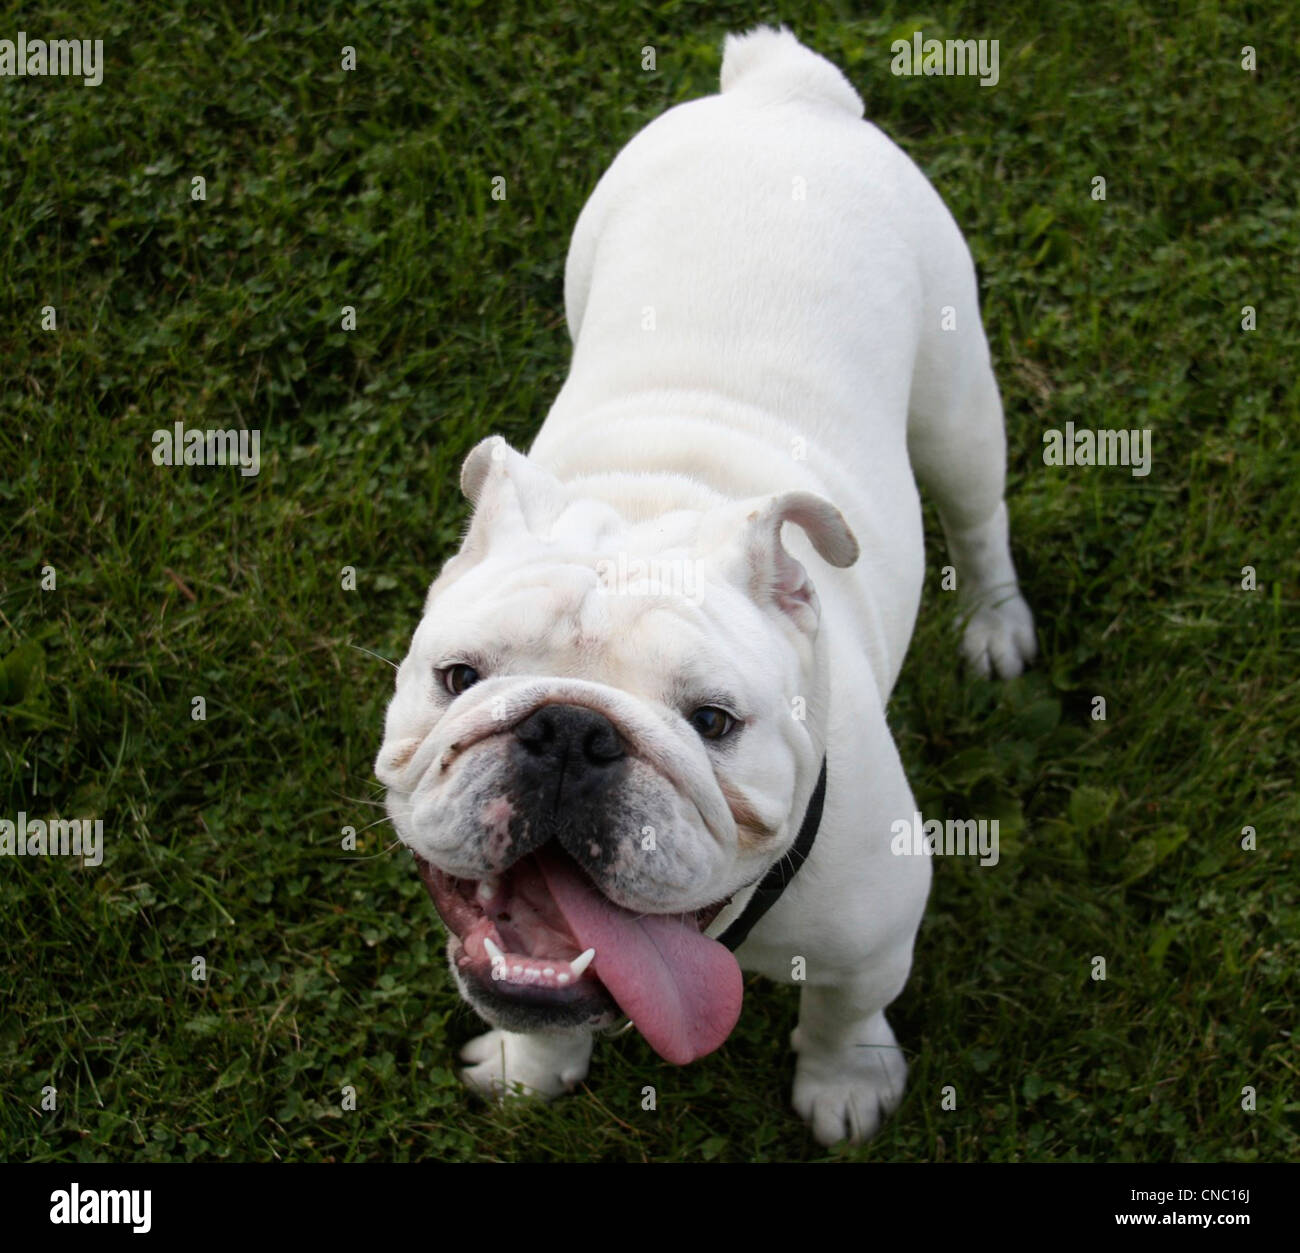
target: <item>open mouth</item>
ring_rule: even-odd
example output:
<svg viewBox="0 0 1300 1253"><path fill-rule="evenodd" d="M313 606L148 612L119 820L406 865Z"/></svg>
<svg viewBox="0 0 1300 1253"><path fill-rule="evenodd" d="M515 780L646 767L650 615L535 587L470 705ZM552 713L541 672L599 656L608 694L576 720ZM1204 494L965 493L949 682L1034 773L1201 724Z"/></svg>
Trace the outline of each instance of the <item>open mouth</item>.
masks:
<svg viewBox="0 0 1300 1253"><path fill-rule="evenodd" d="M419 871L443 922L456 938L452 958L463 975L489 984L496 994L527 1003L553 1005L590 1003L597 1011L615 1003L653 1047L666 1060L682 1065L714 1050L726 1039L738 1018L742 994L740 970L730 950L701 933L727 902L723 901L691 914L636 914L610 901L559 846L549 845L515 863L500 876L478 880L451 877L417 856Z"/></svg>

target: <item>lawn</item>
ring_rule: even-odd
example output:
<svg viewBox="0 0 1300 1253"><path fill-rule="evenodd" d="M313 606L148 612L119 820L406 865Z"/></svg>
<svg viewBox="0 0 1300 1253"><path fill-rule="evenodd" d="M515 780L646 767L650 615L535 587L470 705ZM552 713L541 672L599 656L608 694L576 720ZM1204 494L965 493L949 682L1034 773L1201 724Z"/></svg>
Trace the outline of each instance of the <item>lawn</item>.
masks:
<svg viewBox="0 0 1300 1253"><path fill-rule="evenodd" d="M0 857L0 1157L9 1160L565 1160L1254 1161L1300 1156L1295 1027L1300 920L1296 899L1298 586L1297 44L1285 5L1111 1L996 5L609 3L310 6L89 3L5 8L0 36L103 38L104 79L0 78L0 818L100 818L104 860ZM437 917L383 814L371 767L388 694L429 580L455 546L466 514L455 481L465 451L492 431L526 447L566 373L562 261L582 201L622 143L670 104L714 91L725 31L781 18L845 69L877 121L933 178L971 242L1008 422L1009 492L1017 564L1041 634L1038 666L1005 686L961 673L933 512L923 615L889 717L926 813L1000 817L1002 861L942 860L908 987L890 1015L913 1068L906 1102L869 1146L820 1151L788 1107L796 992L750 981L741 1025L722 1051L684 1070L661 1063L635 1033L599 1044L588 1084L557 1105L491 1108L468 1099L454 1073L454 1052L478 1027L451 987ZM1044 465L1043 432L1066 425L1150 429L1152 472ZM892 39L929 36L999 39L1000 79L891 76ZM152 434L174 425L260 430L261 472L154 464Z"/></svg>

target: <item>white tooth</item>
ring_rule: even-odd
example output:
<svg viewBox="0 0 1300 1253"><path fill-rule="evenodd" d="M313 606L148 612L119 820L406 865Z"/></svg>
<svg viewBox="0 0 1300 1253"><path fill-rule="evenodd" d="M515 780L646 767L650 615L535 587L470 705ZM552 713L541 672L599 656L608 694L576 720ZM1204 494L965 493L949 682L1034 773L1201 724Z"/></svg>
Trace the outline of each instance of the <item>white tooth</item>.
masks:
<svg viewBox="0 0 1300 1253"><path fill-rule="evenodd" d="M553 977L555 973L554 969L551 967L547 967L543 969L543 974L547 977Z"/></svg>
<svg viewBox="0 0 1300 1253"><path fill-rule="evenodd" d="M503 953L490 937L484 937L484 945L494 966L503 963L505 959Z"/></svg>
<svg viewBox="0 0 1300 1253"><path fill-rule="evenodd" d="M477 895L480 901L485 903L489 902L498 894L499 888L498 881L494 878L487 878L479 882L477 889Z"/></svg>
<svg viewBox="0 0 1300 1253"><path fill-rule="evenodd" d="M588 949L570 962L570 971L574 978L582 975L595 957L596 953L595 948L588 948Z"/></svg>
<svg viewBox="0 0 1300 1253"><path fill-rule="evenodd" d="M567 972L561 972L557 977L558 984L565 985L570 981L570 976Z"/></svg>

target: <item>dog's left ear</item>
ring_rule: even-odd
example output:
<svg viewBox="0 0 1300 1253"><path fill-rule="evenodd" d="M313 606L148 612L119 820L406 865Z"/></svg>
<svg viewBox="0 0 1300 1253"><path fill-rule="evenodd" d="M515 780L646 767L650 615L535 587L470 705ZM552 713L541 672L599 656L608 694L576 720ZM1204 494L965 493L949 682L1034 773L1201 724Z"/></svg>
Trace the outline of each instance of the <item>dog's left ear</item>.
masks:
<svg viewBox="0 0 1300 1253"><path fill-rule="evenodd" d="M746 501L725 510L732 527L738 519L741 531L730 563L735 577L759 605L770 605L788 615L803 632L814 632L821 613L815 590L803 565L789 553L782 541L782 527L788 522L802 529L818 555L833 566L844 568L853 565L859 555L859 545L840 511L827 500L810 492L795 491Z"/></svg>

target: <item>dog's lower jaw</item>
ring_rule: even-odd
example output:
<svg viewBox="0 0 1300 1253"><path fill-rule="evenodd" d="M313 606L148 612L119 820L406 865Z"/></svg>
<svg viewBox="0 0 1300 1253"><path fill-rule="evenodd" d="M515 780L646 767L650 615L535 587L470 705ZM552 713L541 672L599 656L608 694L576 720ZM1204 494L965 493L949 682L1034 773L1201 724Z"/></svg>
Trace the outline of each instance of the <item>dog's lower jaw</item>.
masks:
<svg viewBox="0 0 1300 1253"><path fill-rule="evenodd" d="M463 970L458 963L461 942L454 934L448 937L447 953L448 963L462 998L492 1027L509 1032L547 1032L575 1030L594 1031L613 1025L619 1018L618 1007L603 988L582 992L575 988L575 997L569 1001L553 998L544 1003L531 1003L519 994L527 990L512 989L512 995L497 991L494 986Z"/></svg>

